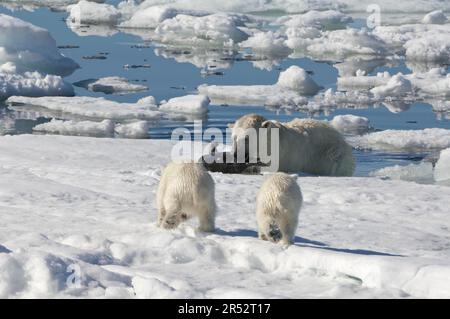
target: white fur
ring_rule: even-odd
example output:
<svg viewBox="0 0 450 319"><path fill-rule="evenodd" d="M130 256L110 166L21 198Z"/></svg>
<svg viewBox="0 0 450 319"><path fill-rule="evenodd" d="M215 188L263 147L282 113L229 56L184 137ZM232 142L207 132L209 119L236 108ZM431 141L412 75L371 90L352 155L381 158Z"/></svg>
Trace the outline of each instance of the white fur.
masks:
<svg viewBox="0 0 450 319"><path fill-rule="evenodd" d="M285 172L292 172L296 173L301 172L318 175L333 176L352 176L355 168L355 161L353 156L351 147L340 133L325 121L309 119L295 119L290 122L282 123L275 121L268 121L262 116L255 114L250 114L242 117L229 126L233 129L232 137L235 145L239 144L239 141L245 139L246 130L253 128L257 130L260 128L279 128L279 166L278 171ZM270 150L270 138L268 138L268 146Z"/></svg>
<svg viewBox="0 0 450 319"><path fill-rule="evenodd" d="M167 229L171 229L175 228L183 221L194 216L198 216L200 224L199 230L207 232L214 232L215 210L216 212L215 197L215 187L214 182L211 176L205 169L202 164L196 163L185 163L171 162L163 171L157 193L157 206L159 211L158 218L158 226Z"/></svg>
<svg viewBox="0 0 450 319"><path fill-rule="evenodd" d="M294 243L295 234L298 224L298 217L303 200L301 190L297 183L297 177L282 173L277 173L268 177L262 186L257 196L256 213L258 228L258 234L260 239L275 242L280 242L285 245Z"/></svg>

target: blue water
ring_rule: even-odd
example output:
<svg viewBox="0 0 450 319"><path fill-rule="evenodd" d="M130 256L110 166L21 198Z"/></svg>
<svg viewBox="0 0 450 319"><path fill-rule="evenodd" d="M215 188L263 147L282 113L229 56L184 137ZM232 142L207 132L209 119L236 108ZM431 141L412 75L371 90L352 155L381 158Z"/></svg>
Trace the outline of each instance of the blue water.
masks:
<svg viewBox="0 0 450 319"><path fill-rule="evenodd" d="M63 53L77 62L82 67L65 80L72 83L83 80L108 76L122 76L150 87L150 91L124 95L108 95L92 92L75 86L76 95L102 97L122 102L134 102L143 97L151 95L158 101L195 92L197 86L203 84L235 85L270 84L276 83L280 71L292 65L298 65L311 72L315 81L325 88L335 88L338 75L338 71L328 62L313 61L308 58L286 59L269 71L257 69L248 61L231 62L231 67L224 70L223 76L202 76L199 68L189 63L178 63L172 58L165 58L157 54L155 47L137 49L134 45L143 44L142 39L136 36L119 32L111 37L91 36L78 36L67 27L64 19L68 13L50 11L44 8L32 12L22 11L12 12L0 6L0 12L15 16L38 26L48 29L59 45L78 45L78 49L62 49ZM338 109L327 115L319 115L317 119L329 119L340 114L353 114L369 118L373 127L380 129L419 129L435 127L450 128L450 123L448 119L439 120L429 104L417 102L398 113L393 113L383 106L364 109ZM286 122L297 117L308 117L306 113L277 111L269 110L261 106L240 107L236 106L211 106L203 127L217 127L224 129L228 123L233 122L240 116L250 113L258 113L268 118ZM357 175L364 175L377 168L400 163L401 164L419 160L428 154L396 154L355 151L358 162ZM169 138L173 128L181 126L192 126L190 122L175 122L166 120L151 128L150 134L151 138ZM51 119L40 118L36 120L16 120L14 134L31 133L34 126ZM376 67L371 73L382 71L410 73L409 69L400 61L396 65ZM108 52L107 60L85 60L83 56L95 55L100 52ZM124 64L150 64L152 68L124 69ZM8 112L5 108L0 106L0 121L7 116Z"/></svg>

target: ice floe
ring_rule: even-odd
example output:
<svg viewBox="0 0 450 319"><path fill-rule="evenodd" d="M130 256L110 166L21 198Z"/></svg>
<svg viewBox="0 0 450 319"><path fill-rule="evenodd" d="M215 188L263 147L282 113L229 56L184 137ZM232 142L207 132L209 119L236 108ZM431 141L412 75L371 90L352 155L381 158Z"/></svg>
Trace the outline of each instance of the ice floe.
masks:
<svg viewBox="0 0 450 319"><path fill-rule="evenodd" d="M348 140L352 146L362 149L364 149L398 151L409 151L432 150L440 150L450 147L450 130L437 128L428 128L423 130L386 130L378 132L375 132L360 136L353 136L348 138Z"/></svg>
<svg viewBox="0 0 450 319"><path fill-rule="evenodd" d="M84 24L105 24L114 25L118 24L121 14L119 10L115 7L108 4L98 3L84 0L80 0L77 4L68 7L69 15L67 21L71 24L77 25Z"/></svg>
<svg viewBox="0 0 450 319"><path fill-rule="evenodd" d="M450 186L450 148L441 151L439 159L436 164L434 172L434 179L439 183L445 184Z"/></svg>
<svg viewBox="0 0 450 319"><path fill-rule="evenodd" d="M70 96L74 95L74 91L72 85L64 81L60 76L52 75L44 75L38 72L32 72L16 73L16 66L12 63L7 63L0 66L0 101L4 100L13 95L20 95L33 97L46 96Z"/></svg>
<svg viewBox="0 0 450 319"><path fill-rule="evenodd" d="M56 134L63 135L84 136L105 137L112 137L114 134L114 122L110 120L103 120L102 122L84 121L67 121L57 120L53 119L53 120L47 123L40 124L34 127L33 130L34 132Z"/></svg>
<svg viewBox="0 0 450 319"><path fill-rule="evenodd" d="M22 69L29 71L37 71L43 73L53 74L65 76L70 74L79 67L74 61L62 55L58 50L55 41L47 30L41 28L19 19L4 14L0 14L0 28L2 31L0 34L0 64L12 62Z"/></svg>
<svg viewBox="0 0 450 319"><path fill-rule="evenodd" d="M422 22L426 24L443 24L447 22L447 18L443 11L441 10L436 10L429 13L424 16Z"/></svg>
<svg viewBox="0 0 450 319"><path fill-rule="evenodd" d="M273 85L224 86L210 85L202 85L198 87L199 92L210 97L213 103L218 104L224 103L228 104L245 105L289 106L297 106L307 103L306 95L314 95L321 89L305 70L297 66L291 66L286 70L281 72L277 83Z"/></svg>
<svg viewBox="0 0 450 319"><path fill-rule="evenodd" d="M74 83L75 86L83 87L91 91L96 92L102 92L106 94L124 94L145 91L149 89L147 86L139 84L131 83L128 79L120 77L103 77L105 78L85 80Z"/></svg>
<svg viewBox="0 0 450 319"><path fill-rule="evenodd" d="M33 98L15 96L8 98L7 103L14 104L21 104L27 107L39 107L51 111L69 115L87 118L102 119L129 120L133 119L152 120L158 120L163 114L157 110L156 102L152 97L144 98L135 103L121 103L102 98L84 97L77 96L69 98L65 97L47 97Z"/></svg>
<svg viewBox="0 0 450 319"><path fill-rule="evenodd" d="M394 180L399 180L415 182L423 184L434 184L433 171L433 164L430 162L422 162L418 164L411 164L402 166L398 165L383 168L373 172L369 175L386 178Z"/></svg>
<svg viewBox="0 0 450 319"><path fill-rule="evenodd" d="M120 123L115 126L115 133L116 133L118 137L125 138L141 139L150 137L149 136L149 131L150 127L149 122L145 121L136 121L138 122L126 123Z"/></svg>
<svg viewBox="0 0 450 319"><path fill-rule="evenodd" d="M345 28L345 26L353 21L353 20L350 16L346 15L341 12L333 10L327 10L323 11L311 10L306 13L302 14L283 16L276 21L275 23L283 26L289 28L294 28L313 27L319 29L323 29L328 30Z"/></svg>
<svg viewBox="0 0 450 319"><path fill-rule="evenodd" d="M37 298L172 297L193 298L258 297L271 298L334 297L448 298L450 271L448 241L450 189L445 186L420 184L374 178L360 178L302 177L298 178L305 200L294 245L287 249L258 240L254 218L254 198L264 176L211 174L215 180L218 211L216 222L218 228L214 234L200 234L190 222L170 233L154 226L157 214L153 204L161 167L170 161L171 141L147 140L95 139L76 137L27 135L0 137L0 200L5 211L2 215L5 226L0 234L0 294L2 298L20 297ZM77 290L66 285L74 267L82 273Z"/></svg>
<svg viewBox="0 0 450 319"><path fill-rule="evenodd" d="M362 134L366 133L372 129L368 118L364 117L349 114L345 115L338 115L333 118L330 123L334 128L341 132L345 134Z"/></svg>
<svg viewBox="0 0 450 319"><path fill-rule="evenodd" d="M160 107L159 105L159 110L168 113L193 114L204 114L208 112L208 107L210 103L208 96L202 95L188 95L184 96L178 97L173 98L168 101L162 101Z"/></svg>

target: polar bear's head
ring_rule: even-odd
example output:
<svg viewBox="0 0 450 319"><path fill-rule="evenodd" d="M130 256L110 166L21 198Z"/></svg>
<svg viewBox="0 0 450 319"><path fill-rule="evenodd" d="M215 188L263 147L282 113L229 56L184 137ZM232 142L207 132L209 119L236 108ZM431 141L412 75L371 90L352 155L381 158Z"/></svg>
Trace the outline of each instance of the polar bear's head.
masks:
<svg viewBox="0 0 450 319"><path fill-rule="evenodd" d="M231 138L232 136L232 146L233 152L238 161L239 162L243 160L251 162L257 161L261 159L262 147L267 151L268 150L272 151L273 137L274 137L270 129L275 128L281 128L281 123L274 121L270 121L258 114L249 114L239 118L235 123L227 125L232 131ZM268 129L267 135L260 135L260 129ZM261 136L265 137L263 141L260 140ZM276 142L279 143L278 139Z"/></svg>

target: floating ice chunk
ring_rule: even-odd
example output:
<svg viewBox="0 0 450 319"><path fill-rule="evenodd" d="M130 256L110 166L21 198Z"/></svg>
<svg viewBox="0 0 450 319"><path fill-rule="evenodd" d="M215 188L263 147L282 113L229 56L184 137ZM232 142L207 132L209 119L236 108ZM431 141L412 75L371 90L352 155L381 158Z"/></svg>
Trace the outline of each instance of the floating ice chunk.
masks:
<svg viewBox="0 0 450 319"><path fill-rule="evenodd" d="M18 95L34 97L45 96L74 96L74 91L72 85L64 81L60 76L52 75L43 75L37 72L25 72L24 74L4 73L1 71L5 70L9 72L15 70L15 66L12 64L8 64L0 66L0 101L14 95Z"/></svg>
<svg viewBox="0 0 450 319"><path fill-rule="evenodd" d="M411 164L404 166L397 165L390 167L383 168L379 170L375 171L370 174L372 176L382 177L391 179L395 180L399 180L415 182L423 184L434 184L433 171L433 164L429 162L423 162L419 164Z"/></svg>
<svg viewBox="0 0 450 319"><path fill-rule="evenodd" d="M330 123L333 127L342 133L347 134L362 134L366 133L371 129L369 120L365 117L357 116L349 114L347 115L338 115L333 118Z"/></svg>
<svg viewBox="0 0 450 319"><path fill-rule="evenodd" d="M450 61L450 36L447 32L447 34L435 35L430 34L419 38L412 39L408 41L403 45L406 50L406 55L407 59L411 60L428 61L439 61L446 62Z"/></svg>
<svg viewBox="0 0 450 319"><path fill-rule="evenodd" d="M332 10L320 11L312 10L308 12L303 14L284 16L280 18L275 22L286 27L293 28L310 27L314 27L320 29L338 29L343 28L349 23L353 21L351 17L344 14L338 11Z"/></svg>
<svg viewBox="0 0 450 319"><path fill-rule="evenodd" d="M173 18L165 20L159 24L155 31L155 39L163 43L180 45L201 46L208 46L231 47L238 43L247 39L248 35L237 27L244 25L246 20L239 15L221 14L213 14L200 17L180 14Z"/></svg>
<svg viewBox="0 0 450 319"><path fill-rule="evenodd" d="M297 52L304 52L312 56L325 59L328 58L338 59L356 55L369 56L385 56L387 52L385 43L381 40L364 29L359 30L350 28L343 30L326 31L321 33L320 36L312 30L308 33L311 38L305 38L303 34L291 28L286 31L288 38L286 44L292 49Z"/></svg>
<svg viewBox="0 0 450 319"><path fill-rule="evenodd" d="M34 127L32 131L43 133L48 133L61 135L84 136L107 137L112 137L114 134L114 123L110 120L105 120L101 122L85 121L67 121L57 120L53 119L51 122L40 124Z"/></svg>
<svg viewBox="0 0 450 319"><path fill-rule="evenodd" d="M184 10L176 9L169 6L161 5L156 5L136 10L130 19L121 23L120 26L130 28L148 28L155 29L159 24L168 19L171 19L175 17L179 14L183 14L191 16L204 16L208 14L208 13L202 11Z"/></svg>
<svg viewBox="0 0 450 319"><path fill-rule="evenodd" d="M208 107L210 103L210 99L205 95L188 95L186 96L176 97L171 99L167 102L163 101L159 108L161 111L169 113L194 114L204 114L208 111Z"/></svg>
<svg viewBox="0 0 450 319"><path fill-rule="evenodd" d="M115 128L115 132L118 136L119 137L126 138L139 139L148 138L149 134L149 123L146 121L137 121L139 122L135 122L126 124L117 124Z"/></svg>
<svg viewBox="0 0 450 319"><path fill-rule="evenodd" d="M375 96L386 97L395 97L404 96L412 93L412 87L411 82L407 79L401 74L393 75L386 84L378 86L370 90Z"/></svg>
<svg viewBox="0 0 450 319"><path fill-rule="evenodd" d="M29 23L13 17L4 14L0 14L0 64L8 62L12 62L21 69L65 76L70 74L79 67L74 61L60 54L57 48L56 43L47 30L35 26Z"/></svg>
<svg viewBox="0 0 450 319"><path fill-rule="evenodd" d="M91 91L96 92L102 92L106 94L122 94L138 92L143 91L147 91L148 87L144 85L134 84L125 78L119 77L107 77L94 80L84 80L73 84L77 86L83 87Z"/></svg>
<svg viewBox="0 0 450 319"><path fill-rule="evenodd" d="M83 24L103 24L116 25L120 19L121 15L120 11L115 7L111 5L98 3L84 0L81 0L76 4L69 7L68 10L70 13L68 18L68 22L72 24L78 25Z"/></svg>
<svg viewBox="0 0 450 319"><path fill-rule="evenodd" d="M250 37L245 41L240 43L241 48L251 48L253 52L259 55L264 55L273 58L283 58L287 56L293 51L285 45L285 38L275 32L269 31L267 32L258 32Z"/></svg>
<svg viewBox="0 0 450 319"><path fill-rule="evenodd" d="M345 76L337 78L337 83L339 90L363 90L361 89L367 90L379 86L386 85L389 81L391 79L391 75L387 72L380 72L375 75L377 76L366 76L364 72L359 70L356 72L356 76Z"/></svg>
<svg viewBox="0 0 450 319"><path fill-rule="evenodd" d="M321 89L306 71L300 67L296 66L291 66L286 70L280 73L279 80L278 78L277 86L292 90L302 95L314 95Z"/></svg>
<svg viewBox="0 0 450 319"><path fill-rule="evenodd" d="M49 97L31 98L16 96L8 98L7 103L16 104L24 104L31 107L35 106L53 111L71 114L76 116L97 119L105 119L128 120L133 119L152 120L156 120L160 118L162 114L157 109L155 101L152 97L145 98L140 100L136 103L120 103L102 98L84 97L73 97L69 98L61 97Z"/></svg>
<svg viewBox="0 0 450 319"><path fill-rule="evenodd" d="M450 130L437 128L429 128L422 130L388 130L366 134L367 135L349 137L348 140L352 146L363 149L399 151L441 150L450 147Z"/></svg>
<svg viewBox="0 0 450 319"><path fill-rule="evenodd" d="M422 23L429 24L443 24L447 22L447 18L442 10L435 10L437 11L433 11L425 15L422 21Z"/></svg>
<svg viewBox="0 0 450 319"><path fill-rule="evenodd" d="M440 152L440 156L438 161L436 164L434 174L434 178L437 183L441 183L443 184L450 185L450 148L446 148L448 149L443 150Z"/></svg>
<svg viewBox="0 0 450 319"><path fill-rule="evenodd" d="M273 85L228 86L203 85L198 88L200 93L207 95L217 104L224 103L228 103L240 105L256 105L279 106L296 106L306 104L307 100L303 95L314 95L321 89L308 74L305 70L297 66L291 66L285 71L281 72L277 83Z"/></svg>

